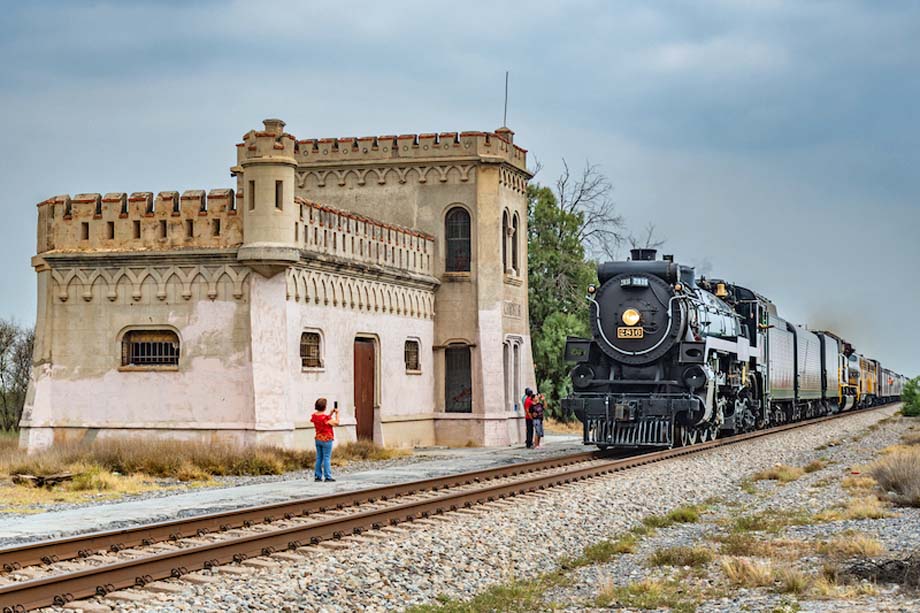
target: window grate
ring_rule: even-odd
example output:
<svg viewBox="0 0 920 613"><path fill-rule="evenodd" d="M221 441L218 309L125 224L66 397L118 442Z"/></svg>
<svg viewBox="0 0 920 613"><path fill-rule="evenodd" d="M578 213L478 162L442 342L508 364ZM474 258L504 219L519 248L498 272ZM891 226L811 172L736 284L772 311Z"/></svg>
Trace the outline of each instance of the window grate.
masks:
<svg viewBox="0 0 920 613"><path fill-rule="evenodd" d="M408 340L405 342L404 357L406 370L411 371L420 371L420 357L419 342L414 340Z"/></svg>
<svg viewBox="0 0 920 613"><path fill-rule="evenodd" d="M322 368L321 349L321 341L319 333L313 332L304 332L301 337L300 348L300 354L303 368Z"/></svg>
<svg viewBox="0 0 920 613"><path fill-rule="evenodd" d="M167 330L140 330L126 332L122 344L122 366L178 366L180 349L179 339L175 333Z"/></svg>

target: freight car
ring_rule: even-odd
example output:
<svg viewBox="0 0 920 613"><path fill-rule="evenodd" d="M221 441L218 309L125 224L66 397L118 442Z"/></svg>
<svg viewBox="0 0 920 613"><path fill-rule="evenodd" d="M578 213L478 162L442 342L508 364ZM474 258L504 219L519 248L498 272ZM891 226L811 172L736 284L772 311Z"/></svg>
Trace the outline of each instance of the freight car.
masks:
<svg viewBox="0 0 920 613"><path fill-rule="evenodd" d="M876 360L857 354L851 344L833 332L811 330L782 319L772 301L750 289L718 279L697 279L693 268L675 263L670 255L658 261L656 249L633 249L631 260L598 265L598 285L587 288L592 338L567 338L564 358L574 365L571 372L573 393L562 402L564 411L574 413L583 424L584 443L606 448L671 447L703 442L721 435L738 433L896 400L906 378L884 367Z"/></svg>

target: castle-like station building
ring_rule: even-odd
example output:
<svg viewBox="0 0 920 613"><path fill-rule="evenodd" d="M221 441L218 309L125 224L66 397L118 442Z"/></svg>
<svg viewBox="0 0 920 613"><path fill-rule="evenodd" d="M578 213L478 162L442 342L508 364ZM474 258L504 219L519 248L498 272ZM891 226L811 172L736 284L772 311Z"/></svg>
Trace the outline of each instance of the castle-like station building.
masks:
<svg viewBox="0 0 920 613"><path fill-rule="evenodd" d="M514 144L512 130L301 140L284 131L284 122L272 118L237 144L236 189L61 195L38 204L38 247L32 262L38 276L38 304L33 373L22 421L21 444L32 450L60 443L128 436L295 447L312 445L311 413L314 400L322 395L342 408L338 440L367 439L390 446L514 444L522 440L521 390L534 382L528 322L526 151Z"/></svg>

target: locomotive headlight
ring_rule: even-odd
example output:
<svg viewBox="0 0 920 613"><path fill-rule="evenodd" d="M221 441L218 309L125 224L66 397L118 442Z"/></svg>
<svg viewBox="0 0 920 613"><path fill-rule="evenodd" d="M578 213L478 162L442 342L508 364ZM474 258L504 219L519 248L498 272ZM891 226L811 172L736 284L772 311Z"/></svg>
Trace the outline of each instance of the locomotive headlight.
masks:
<svg viewBox="0 0 920 613"><path fill-rule="evenodd" d="M639 321L641 317L639 311L633 308L631 308L624 311L622 315L622 321L628 326L635 326Z"/></svg>

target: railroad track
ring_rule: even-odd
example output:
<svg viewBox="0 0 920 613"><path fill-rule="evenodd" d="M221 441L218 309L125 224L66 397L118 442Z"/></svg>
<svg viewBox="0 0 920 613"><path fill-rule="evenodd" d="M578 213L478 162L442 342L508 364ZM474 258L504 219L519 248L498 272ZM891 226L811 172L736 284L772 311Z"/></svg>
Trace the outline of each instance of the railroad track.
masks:
<svg viewBox="0 0 920 613"><path fill-rule="evenodd" d="M855 414L850 412L716 440L694 446L614 458L594 451L364 490L272 504L113 531L93 533L0 550L0 566L12 582L0 587L0 605L3 613L17 613L109 593L200 570L318 544L329 539L338 540L391 526L631 468L703 451ZM882 409L876 406L859 412Z"/></svg>

